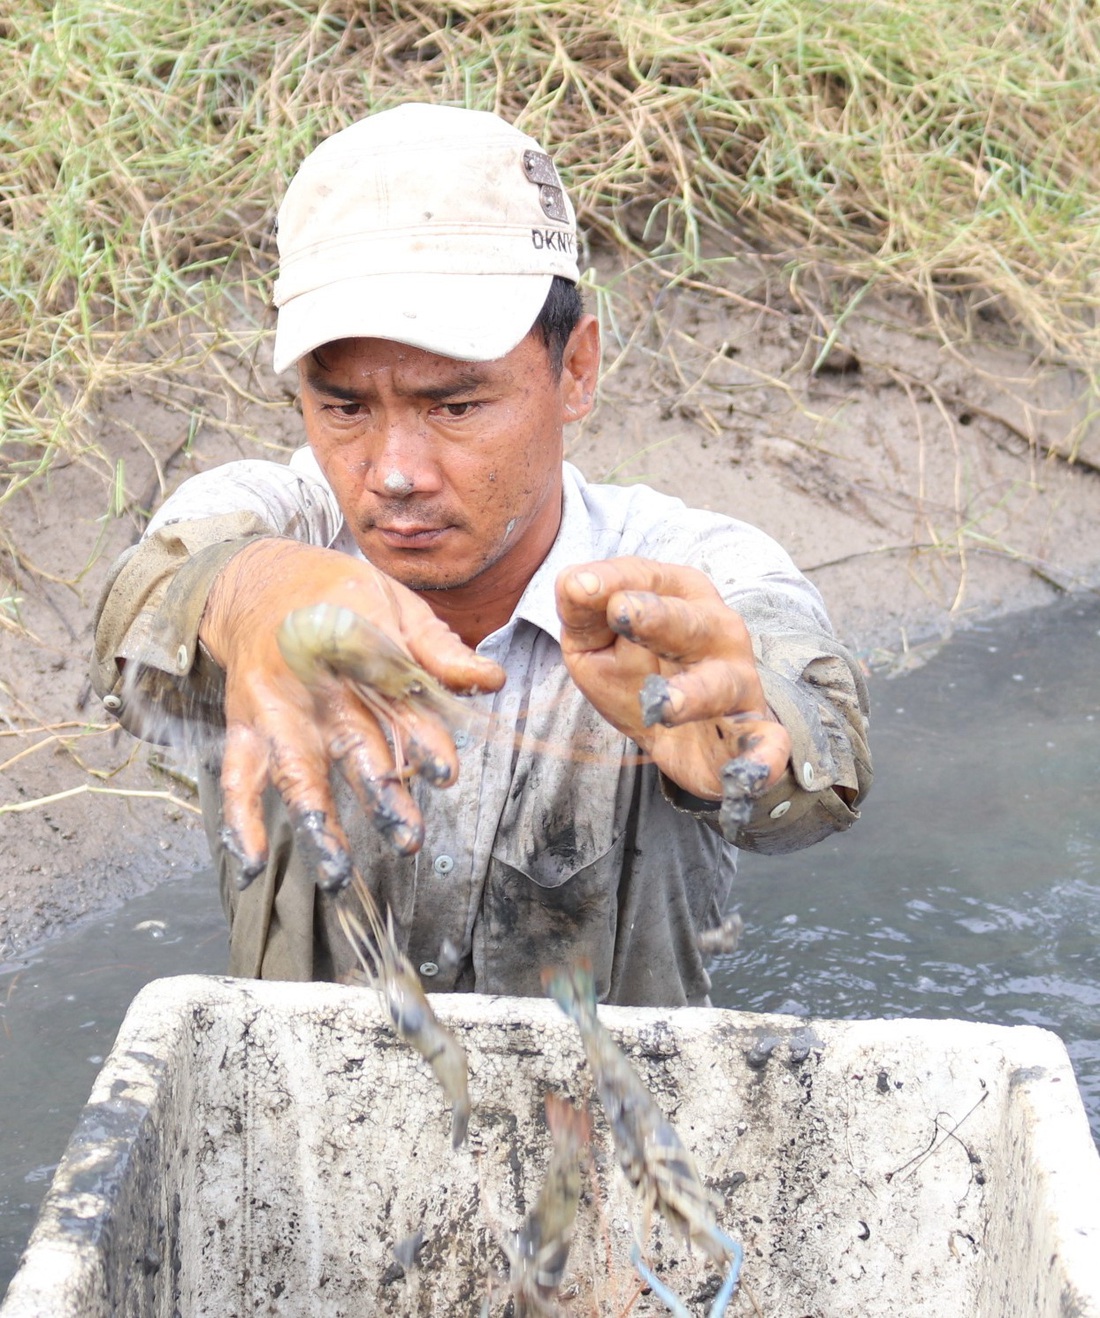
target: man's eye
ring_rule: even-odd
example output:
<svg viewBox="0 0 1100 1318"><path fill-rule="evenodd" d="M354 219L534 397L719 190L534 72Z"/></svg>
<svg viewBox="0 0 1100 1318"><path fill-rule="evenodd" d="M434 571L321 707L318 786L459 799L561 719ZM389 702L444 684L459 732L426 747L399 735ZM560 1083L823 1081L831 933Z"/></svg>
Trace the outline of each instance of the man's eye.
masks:
<svg viewBox="0 0 1100 1318"><path fill-rule="evenodd" d="M358 417L365 411L364 405L356 402L344 402L324 405L324 410L329 413L350 419Z"/></svg>
<svg viewBox="0 0 1100 1318"><path fill-rule="evenodd" d="M469 401L467 402L449 403L441 405L441 409L446 417L457 419L466 416L476 407L476 403Z"/></svg>

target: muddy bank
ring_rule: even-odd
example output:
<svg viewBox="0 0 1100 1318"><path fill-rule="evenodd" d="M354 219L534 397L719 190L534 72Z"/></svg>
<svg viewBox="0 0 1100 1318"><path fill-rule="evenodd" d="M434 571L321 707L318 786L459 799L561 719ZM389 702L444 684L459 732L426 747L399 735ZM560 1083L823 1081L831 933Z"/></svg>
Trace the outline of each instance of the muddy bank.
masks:
<svg viewBox="0 0 1100 1318"><path fill-rule="evenodd" d="M749 282L727 302L686 294L605 337L605 373L598 410L569 441L568 454L593 479L646 483L761 526L783 543L825 594L837 630L869 665L893 670L910 666L954 631L979 620L1100 586L1100 426L1082 424L1078 380L1003 342L947 349L904 302L865 306L835 336L819 311ZM207 381L191 381L106 399L96 424L97 453L70 462L6 508L0 597L9 600L0 634L0 805L26 807L0 816L0 957L10 957L87 913L121 901L200 861L206 850L192 795L170 758L113 730L84 681L95 597L110 561L140 532L143 514L186 476L236 456L284 458L298 442L299 420L285 386L259 361L243 362L221 360L236 388L212 404ZM121 470L122 516L104 520L111 483Z"/></svg>

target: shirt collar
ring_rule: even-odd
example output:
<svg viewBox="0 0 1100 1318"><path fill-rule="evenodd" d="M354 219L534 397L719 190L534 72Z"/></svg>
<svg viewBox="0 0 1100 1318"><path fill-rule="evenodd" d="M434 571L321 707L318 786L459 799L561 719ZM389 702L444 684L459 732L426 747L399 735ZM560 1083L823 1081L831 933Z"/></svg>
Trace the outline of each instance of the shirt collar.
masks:
<svg viewBox="0 0 1100 1318"><path fill-rule="evenodd" d="M567 567L590 561L595 557L593 527L584 495L585 481L579 470L569 463L563 463L563 492L562 515L558 533L550 549L528 584L516 606L512 621L522 619L535 625L560 642L561 624L556 605L555 584L558 574Z"/></svg>

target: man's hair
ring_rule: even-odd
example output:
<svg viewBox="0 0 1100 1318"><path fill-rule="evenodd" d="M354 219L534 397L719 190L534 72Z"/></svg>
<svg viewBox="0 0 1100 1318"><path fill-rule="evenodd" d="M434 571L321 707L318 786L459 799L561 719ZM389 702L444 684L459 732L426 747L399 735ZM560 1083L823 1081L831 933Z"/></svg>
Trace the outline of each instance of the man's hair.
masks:
<svg viewBox="0 0 1100 1318"><path fill-rule="evenodd" d="M541 339L547 349L553 374L558 377L562 372L564 350L570 336L583 314L583 300L577 285L561 276L555 275L546 299L532 329Z"/></svg>

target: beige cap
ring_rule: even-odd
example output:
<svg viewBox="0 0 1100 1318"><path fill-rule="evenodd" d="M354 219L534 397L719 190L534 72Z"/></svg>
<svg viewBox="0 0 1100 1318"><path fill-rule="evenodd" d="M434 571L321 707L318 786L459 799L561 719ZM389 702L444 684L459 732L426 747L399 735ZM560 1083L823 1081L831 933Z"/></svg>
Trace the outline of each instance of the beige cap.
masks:
<svg viewBox="0 0 1100 1318"><path fill-rule="evenodd" d="M537 142L493 114L427 104L407 104L360 121L328 138L306 158L289 186L278 216L279 273L274 298L279 311L273 365L280 372L323 343L350 337L381 337L461 360L493 360L511 351L533 327L555 275L578 280L575 215L552 162Z"/></svg>

